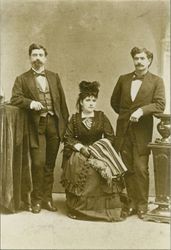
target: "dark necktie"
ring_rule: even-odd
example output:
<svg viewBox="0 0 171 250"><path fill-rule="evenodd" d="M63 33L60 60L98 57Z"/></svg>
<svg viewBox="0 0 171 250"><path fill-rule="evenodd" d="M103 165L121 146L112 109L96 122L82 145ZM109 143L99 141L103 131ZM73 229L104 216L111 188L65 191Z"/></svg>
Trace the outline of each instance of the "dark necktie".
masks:
<svg viewBox="0 0 171 250"><path fill-rule="evenodd" d="M45 72L44 71L40 73L34 72L35 77L41 76L45 77Z"/></svg>
<svg viewBox="0 0 171 250"><path fill-rule="evenodd" d="M135 74L133 76L133 80L141 80L142 81L144 79L145 75L139 76Z"/></svg>

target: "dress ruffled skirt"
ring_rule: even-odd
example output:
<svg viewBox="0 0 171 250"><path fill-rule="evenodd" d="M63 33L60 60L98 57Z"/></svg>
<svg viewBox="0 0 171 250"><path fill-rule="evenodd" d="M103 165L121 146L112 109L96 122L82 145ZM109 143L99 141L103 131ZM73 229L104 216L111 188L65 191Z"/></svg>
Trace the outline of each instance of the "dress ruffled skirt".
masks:
<svg viewBox="0 0 171 250"><path fill-rule="evenodd" d="M70 212L74 214L81 219L97 220L110 221L118 221L122 220L121 215L123 205L121 201L121 195L123 187L122 180L114 180L110 186L105 179L100 175L100 173L93 169L86 158L78 152L73 152L70 158L63 161L63 172L61 182L65 189L67 206Z"/></svg>

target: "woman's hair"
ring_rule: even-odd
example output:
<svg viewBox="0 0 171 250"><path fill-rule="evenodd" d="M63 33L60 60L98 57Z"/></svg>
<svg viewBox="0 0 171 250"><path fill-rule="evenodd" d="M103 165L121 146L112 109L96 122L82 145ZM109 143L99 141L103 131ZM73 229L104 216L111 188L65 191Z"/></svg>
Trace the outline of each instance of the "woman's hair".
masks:
<svg viewBox="0 0 171 250"><path fill-rule="evenodd" d="M82 101L88 96L95 96L93 97L98 98L99 89L100 85L97 81L90 82L86 81L81 81L79 84L79 88L80 92L76 103L76 106L79 112L81 112L81 108L80 101Z"/></svg>

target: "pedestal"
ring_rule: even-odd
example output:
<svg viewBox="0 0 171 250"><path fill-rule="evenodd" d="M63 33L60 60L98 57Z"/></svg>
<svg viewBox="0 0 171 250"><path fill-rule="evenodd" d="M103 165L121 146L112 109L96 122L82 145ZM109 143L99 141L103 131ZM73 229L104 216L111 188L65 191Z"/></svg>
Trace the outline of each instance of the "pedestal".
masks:
<svg viewBox="0 0 171 250"><path fill-rule="evenodd" d="M155 188L156 197L155 200L154 204L158 206L158 207L149 212L145 215L144 220L148 220L157 222L161 222L170 223L171 216L170 203L170 158L171 144L169 143L151 143L147 146L151 148L153 156L154 168Z"/></svg>

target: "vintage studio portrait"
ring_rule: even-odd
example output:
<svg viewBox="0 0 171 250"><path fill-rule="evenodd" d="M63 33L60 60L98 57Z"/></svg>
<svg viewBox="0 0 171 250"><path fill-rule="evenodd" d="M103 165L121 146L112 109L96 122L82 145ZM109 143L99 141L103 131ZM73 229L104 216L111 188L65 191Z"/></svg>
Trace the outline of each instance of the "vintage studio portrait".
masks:
<svg viewBox="0 0 171 250"><path fill-rule="evenodd" d="M126 249L170 249L171 196L170 191L171 118L170 103L170 4L168 0L11 0L1 0L1 27L0 40L1 44L0 105L0 237L0 246L2 250L11 249L68 249L108 249L113 250Z"/></svg>

